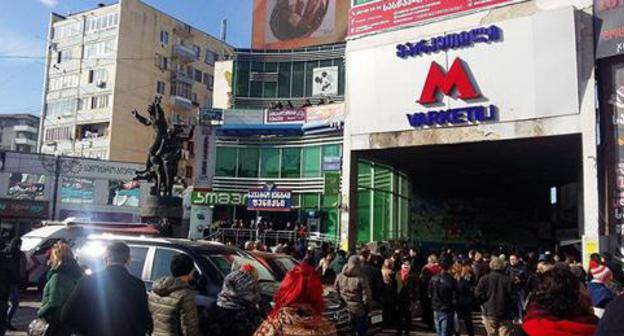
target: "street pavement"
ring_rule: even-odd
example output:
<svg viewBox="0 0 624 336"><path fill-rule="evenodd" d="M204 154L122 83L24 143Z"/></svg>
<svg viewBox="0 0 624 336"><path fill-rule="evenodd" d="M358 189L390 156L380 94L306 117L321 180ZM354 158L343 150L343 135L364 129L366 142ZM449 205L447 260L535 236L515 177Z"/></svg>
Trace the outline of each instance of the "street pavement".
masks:
<svg viewBox="0 0 624 336"><path fill-rule="evenodd" d="M36 312L40 305L40 294L33 292L28 292L23 294L23 298L15 317L14 318L14 326L19 330L14 332L7 332L6 336L26 336L28 324L36 317ZM426 330L426 329L419 319L414 319L414 329L410 334L410 336L435 336L435 332ZM473 319L475 323L476 331L476 335L486 335L484 330L481 325L479 315L474 313ZM392 330L384 330L375 334L385 336L395 335L396 332ZM466 333L462 331L462 335L466 335Z"/></svg>

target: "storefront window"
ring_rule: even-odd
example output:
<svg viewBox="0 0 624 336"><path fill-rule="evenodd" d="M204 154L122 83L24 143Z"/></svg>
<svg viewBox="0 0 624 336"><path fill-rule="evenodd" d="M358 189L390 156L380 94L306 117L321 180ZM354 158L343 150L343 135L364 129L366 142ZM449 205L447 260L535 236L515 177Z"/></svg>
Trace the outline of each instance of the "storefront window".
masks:
<svg viewBox="0 0 624 336"><path fill-rule="evenodd" d="M319 205L319 195L317 194L303 194L302 208L305 209L318 209Z"/></svg>
<svg viewBox="0 0 624 336"><path fill-rule="evenodd" d="M95 196L95 188L93 179L89 179L69 177L62 177L61 202L66 203L77 203L90 204L94 202Z"/></svg>
<svg viewBox="0 0 624 336"><path fill-rule="evenodd" d="M372 165L369 163L364 161L360 161L358 164L358 187L363 188L371 188L372 186Z"/></svg>
<svg viewBox="0 0 624 336"><path fill-rule="evenodd" d="M321 176L321 152L320 147L305 147L303 150L303 177L317 177Z"/></svg>
<svg viewBox="0 0 624 336"><path fill-rule="evenodd" d="M256 148L242 148L239 150L238 169L238 177L258 177L259 150Z"/></svg>
<svg viewBox="0 0 624 336"><path fill-rule="evenodd" d="M392 191L392 182L393 172L390 168L382 166L376 165L374 168L374 188L379 190L388 191L388 192Z"/></svg>
<svg viewBox="0 0 624 336"><path fill-rule="evenodd" d="M140 200L140 183L137 181L126 181L110 180L109 183L108 205L122 206L131 207L138 207Z"/></svg>
<svg viewBox="0 0 624 336"><path fill-rule="evenodd" d="M282 178L299 178L301 175L301 152L300 148L284 148L282 151L282 168L281 174Z"/></svg>
<svg viewBox="0 0 624 336"><path fill-rule="evenodd" d="M47 176L43 175L20 173L11 173L9 177L9 185L7 193L8 197L13 199L28 200L44 200L45 185L47 180Z"/></svg>
<svg viewBox="0 0 624 336"><path fill-rule="evenodd" d="M227 147L218 147L216 151L216 161L215 176L233 177L237 176L236 175L237 153L237 148Z"/></svg>
<svg viewBox="0 0 624 336"><path fill-rule="evenodd" d="M322 198L322 207L327 208L331 208L338 207L339 197L339 195L323 195Z"/></svg>
<svg viewBox="0 0 624 336"><path fill-rule="evenodd" d="M357 217L357 241L360 243L366 243L371 241L370 227L371 225L371 199L372 191L368 190L358 190Z"/></svg>
<svg viewBox="0 0 624 336"><path fill-rule="evenodd" d="M275 178L279 177L279 156L280 154L279 149L269 148L262 148L260 151L261 155L261 159L260 176L262 177Z"/></svg>
<svg viewBox="0 0 624 336"><path fill-rule="evenodd" d="M324 218L322 232L332 235L338 236L339 234L338 230L339 226L338 224L339 220L339 209L330 209L325 211Z"/></svg>

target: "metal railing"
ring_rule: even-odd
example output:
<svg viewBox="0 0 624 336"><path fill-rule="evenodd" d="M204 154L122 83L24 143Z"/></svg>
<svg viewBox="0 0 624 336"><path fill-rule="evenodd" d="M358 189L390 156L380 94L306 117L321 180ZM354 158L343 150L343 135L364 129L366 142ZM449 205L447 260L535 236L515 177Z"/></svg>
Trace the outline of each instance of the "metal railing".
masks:
<svg viewBox="0 0 624 336"><path fill-rule="evenodd" d="M223 243L230 242L236 245L241 245L248 241L260 241L265 245L274 246L281 243L294 242L299 238L304 238L309 241L324 242L330 242L335 243L339 240L337 236L315 232L307 233L302 236L297 232L292 230L262 230L226 228L221 228L204 237L205 240L218 241Z"/></svg>

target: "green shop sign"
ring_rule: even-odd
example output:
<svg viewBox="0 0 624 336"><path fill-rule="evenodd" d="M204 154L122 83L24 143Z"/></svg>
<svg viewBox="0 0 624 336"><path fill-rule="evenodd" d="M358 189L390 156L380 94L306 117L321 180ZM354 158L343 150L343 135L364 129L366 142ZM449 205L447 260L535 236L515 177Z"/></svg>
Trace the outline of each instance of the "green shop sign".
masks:
<svg viewBox="0 0 624 336"><path fill-rule="evenodd" d="M191 195L191 201L193 205L205 205L209 206L214 205L223 205L246 206L247 194L240 193L226 192L202 191L194 191Z"/></svg>

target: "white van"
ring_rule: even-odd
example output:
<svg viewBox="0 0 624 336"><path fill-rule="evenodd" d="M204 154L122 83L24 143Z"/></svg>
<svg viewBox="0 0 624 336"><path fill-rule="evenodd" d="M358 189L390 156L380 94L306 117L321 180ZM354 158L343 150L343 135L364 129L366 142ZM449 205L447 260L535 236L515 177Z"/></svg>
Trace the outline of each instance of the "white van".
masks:
<svg viewBox="0 0 624 336"><path fill-rule="evenodd" d="M22 241L22 245L21 249L26 255L28 262L27 268L28 272L28 286L36 286L41 290L44 286L47 280L47 274L49 267L47 263L50 249L59 241L64 241L72 246L77 239L84 238L93 233L116 233L120 234L148 236L150 237L158 235L158 230L151 225L140 223L125 223L93 222L72 218L62 221L46 221L42 222L43 226L28 233L21 237Z"/></svg>

